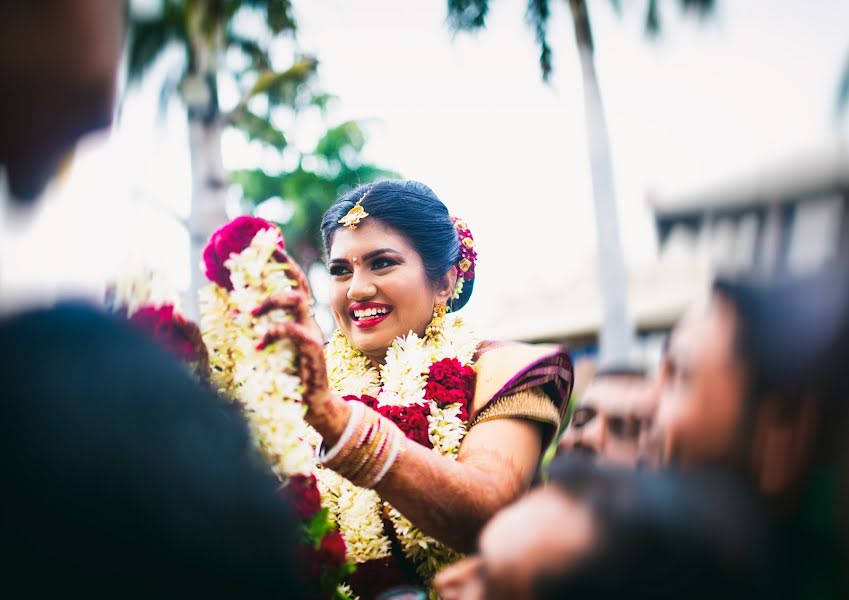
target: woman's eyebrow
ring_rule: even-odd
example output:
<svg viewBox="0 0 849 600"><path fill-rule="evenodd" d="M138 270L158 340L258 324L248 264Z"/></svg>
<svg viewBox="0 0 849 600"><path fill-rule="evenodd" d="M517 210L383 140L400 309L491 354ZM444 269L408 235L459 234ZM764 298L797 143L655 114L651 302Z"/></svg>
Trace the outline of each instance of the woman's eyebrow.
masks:
<svg viewBox="0 0 849 600"><path fill-rule="evenodd" d="M387 253L395 254L403 257L402 253L392 248L387 247L371 251L367 253L362 256L363 261L368 261L382 254Z"/></svg>

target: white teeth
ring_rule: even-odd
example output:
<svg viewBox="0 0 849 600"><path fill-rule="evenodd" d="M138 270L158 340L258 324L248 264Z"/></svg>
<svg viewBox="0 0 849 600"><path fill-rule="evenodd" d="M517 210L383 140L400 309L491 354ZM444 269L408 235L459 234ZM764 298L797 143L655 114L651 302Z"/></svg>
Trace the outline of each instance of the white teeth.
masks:
<svg viewBox="0 0 849 600"><path fill-rule="evenodd" d="M354 310L353 313L355 319L360 319L372 317L386 314L390 311L386 308L380 307L382 308L372 308L360 310Z"/></svg>

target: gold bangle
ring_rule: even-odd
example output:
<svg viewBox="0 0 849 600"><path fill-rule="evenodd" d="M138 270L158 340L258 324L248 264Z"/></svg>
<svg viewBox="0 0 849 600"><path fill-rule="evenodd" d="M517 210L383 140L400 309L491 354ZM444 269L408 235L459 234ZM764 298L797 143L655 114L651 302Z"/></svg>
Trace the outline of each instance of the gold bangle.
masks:
<svg viewBox="0 0 849 600"><path fill-rule="evenodd" d="M372 479L368 482L366 487L373 488L381 482L401 456L406 437L400 429L393 424L388 440L387 451L381 465Z"/></svg>
<svg viewBox="0 0 849 600"><path fill-rule="evenodd" d="M369 421L366 434L363 438L363 440L357 447L353 449L345 464L341 465L340 474L344 475L347 479L356 484L359 474L371 459L370 449L371 449L380 432L378 426L372 415L369 415Z"/></svg>
<svg viewBox="0 0 849 600"><path fill-rule="evenodd" d="M351 469L349 478L353 483L362 479L361 475L369 470L369 468L374 460L375 454L380 445L382 439L385 435L381 427L382 419L377 413L372 413L369 434L363 444L357 448L351 458L356 460L356 465Z"/></svg>
<svg viewBox="0 0 849 600"><path fill-rule="evenodd" d="M379 443L371 457L368 465L358 477L362 482L361 487L370 487L376 477L377 473L381 471L388 455L388 451L393 442L394 436L392 430L393 424L385 419L381 418L380 425L381 433Z"/></svg>
<svg viewBox="0 0 849 600"><path fill-rule="evenodd" d="M347 439L343 445L336 451L336 446L332 449L330 458L326 458L322 461L325 466L339 472L340 467L348 462L349 455L358 447L362 444L364 437L368 433L369 410L363 405L359 412L359 418L352 433Z"/></svg>

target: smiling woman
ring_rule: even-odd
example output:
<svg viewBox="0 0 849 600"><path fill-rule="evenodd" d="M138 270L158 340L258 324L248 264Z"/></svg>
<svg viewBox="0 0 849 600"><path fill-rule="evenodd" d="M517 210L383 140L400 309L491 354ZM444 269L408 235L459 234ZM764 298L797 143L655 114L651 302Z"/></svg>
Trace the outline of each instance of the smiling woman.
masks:
<svg viewBox="0 0 849 600"><path fill-rule="evenodd" d="M309 317L307 293L278 300L275 306L293 308L299 322L283 324L274 335L290 337L299 348L307 420L322 436L320 483L323 500L346 541L349 559L361 564L351 584L360 597L371 597L387 586L403 583L429 584L436 569L473 547L481 527L495 512L525 492L533 477L544 445L559 425L571 389L572 367L568 354L560 348L478 341L459 317L445 314L462 308L473 291L476 255L473 238L465 223L449 216L447 208L427 186L413 181L385 181L360 187L340 199L323 217L322 232L331 278L331 306L338 328L325 349Z"/></svg>

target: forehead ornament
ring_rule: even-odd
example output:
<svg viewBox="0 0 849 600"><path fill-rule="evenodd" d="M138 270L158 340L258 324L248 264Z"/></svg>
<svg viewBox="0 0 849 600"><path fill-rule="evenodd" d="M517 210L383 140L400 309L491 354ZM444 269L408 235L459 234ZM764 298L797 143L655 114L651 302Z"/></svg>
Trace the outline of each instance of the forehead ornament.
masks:
<svg viewBox="0 0 849 600"><path fill-rule="evenodd" d="M364 194L348 212L348 213L337 222L352 230L355 230L360 222L369 215L362 206L362 203L368 194L370 190Z"/></svg>

